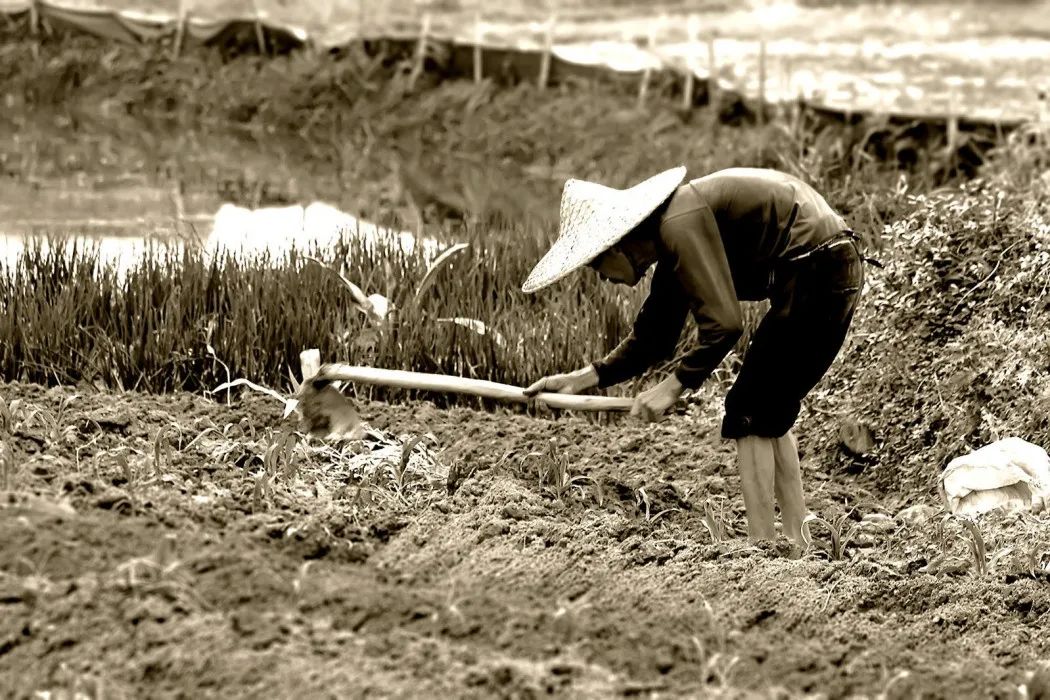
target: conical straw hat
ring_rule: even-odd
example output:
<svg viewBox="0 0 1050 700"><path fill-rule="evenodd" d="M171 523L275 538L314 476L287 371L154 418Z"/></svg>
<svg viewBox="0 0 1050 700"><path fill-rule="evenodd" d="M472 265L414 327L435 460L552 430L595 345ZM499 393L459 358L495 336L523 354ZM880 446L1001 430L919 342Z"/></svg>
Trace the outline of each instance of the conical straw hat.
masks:
<svg viewBox="0 0 1050 700"><path fill-rule="evenodd" d="M590 262L617 243L650 214L673 193L685 177L687 168L680 166L658 174L628 189L621 190L586 181L570 179L565 183L560 206L560 228L558 238L531 272L522 287L524 292L531 293L551 284Z"/></svg>

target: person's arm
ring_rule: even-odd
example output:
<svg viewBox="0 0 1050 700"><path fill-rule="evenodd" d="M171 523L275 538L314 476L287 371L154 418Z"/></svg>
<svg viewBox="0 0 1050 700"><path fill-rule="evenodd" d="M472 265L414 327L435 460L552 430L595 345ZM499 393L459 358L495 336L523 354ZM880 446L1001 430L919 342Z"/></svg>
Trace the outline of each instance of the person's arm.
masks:
<svg viewBox="0 0 1050 700"><path fill-rule="evenodd" d="M708 206L701 206L691 211L685 212L665 221L662 236L675 262L674 272L686 305L692 312L698 327L698 346L681 359L675 375L684 388L693 389L699 387L732 349L743 333L742 315L725 250L714 214Z"/></svg>
<svg viewBox="0 0 1050 700"><path fill-rule="evenodd" d="M592 366L598 377L598 387L603 388L617 384L641 374L651 366L673 354L689 308L687 301L680 293L675 270L668 260L657 263L649 294L643 304L628 336L621 341L617 347L600 360L593 362Z"/></svg>

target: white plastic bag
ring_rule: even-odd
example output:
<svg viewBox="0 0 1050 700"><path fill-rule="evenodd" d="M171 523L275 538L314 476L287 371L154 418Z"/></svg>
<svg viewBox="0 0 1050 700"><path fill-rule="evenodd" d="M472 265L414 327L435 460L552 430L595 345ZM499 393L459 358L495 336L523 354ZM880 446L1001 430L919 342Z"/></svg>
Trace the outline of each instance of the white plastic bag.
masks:
<svg viewBox="0 0 1050 700"><path fill-rule="evenodd" d="M1043 448L1016 437L1010 437L997 441L968 454L953 459L941 475L942 492L949 510L953 513L976 515L1000 508L1011 510L1030 510L1037 513L1042 512L1050 502L1050 456Z"/></svg>

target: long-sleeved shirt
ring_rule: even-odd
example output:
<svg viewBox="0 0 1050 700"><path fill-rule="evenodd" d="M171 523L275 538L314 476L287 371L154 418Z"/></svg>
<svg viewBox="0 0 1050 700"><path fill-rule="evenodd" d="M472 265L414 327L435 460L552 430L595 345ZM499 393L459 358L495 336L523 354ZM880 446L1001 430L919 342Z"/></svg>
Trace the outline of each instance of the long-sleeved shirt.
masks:
<svg viewBox="0 0 1050 700"><path fill-rule="evenodd" d="M811 186L788 174L766 169L734 168L713 173L680 186L672 197L660 223L657 249L659 254L649 293L629 334L613 351L593 364L602 388L627 380L674 353L688 312L692 312L698 327L698 345L681 360L674 373L685 388L696 388L702 384L730 351L743 333L740 300L756 301L768 298L775 264L782 259L800 255L847 229L846 223Z"/></svg>

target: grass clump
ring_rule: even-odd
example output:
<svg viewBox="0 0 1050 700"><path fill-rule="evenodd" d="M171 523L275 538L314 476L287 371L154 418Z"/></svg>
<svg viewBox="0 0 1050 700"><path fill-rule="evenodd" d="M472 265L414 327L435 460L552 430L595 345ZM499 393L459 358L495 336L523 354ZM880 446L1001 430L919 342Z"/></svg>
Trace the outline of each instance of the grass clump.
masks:
<svg viewBox="0 0 1050 700"><path fill-rule="evenodd" d="M391 299L398 310L378 325L359 311L337 277L295 253L276 267L264 261L215 260L190 247L177 254L164 247L155 248L141 264L120 277L112 267L100 269L91 250L32 245L10 273L0 278L0 373L8 379L44 383L91 383L150 391L205 390L237 376L273 386L286 386L288 368L298 366L298 354L306 347L318 347L324 359L477 377L517 384L606 351L625 331L637 294L621 296L583 275L541 296L525 296L518 287L530 261L540 255L539 243L522 230L506 229L502 234L471 242L470 252L459 255L419 298L413 296L429 270L422 252L403 254L351 241L340 254L344 276ZM479 320L494 331L483 334L459 324L439 322L448 317Z"/></svg>

